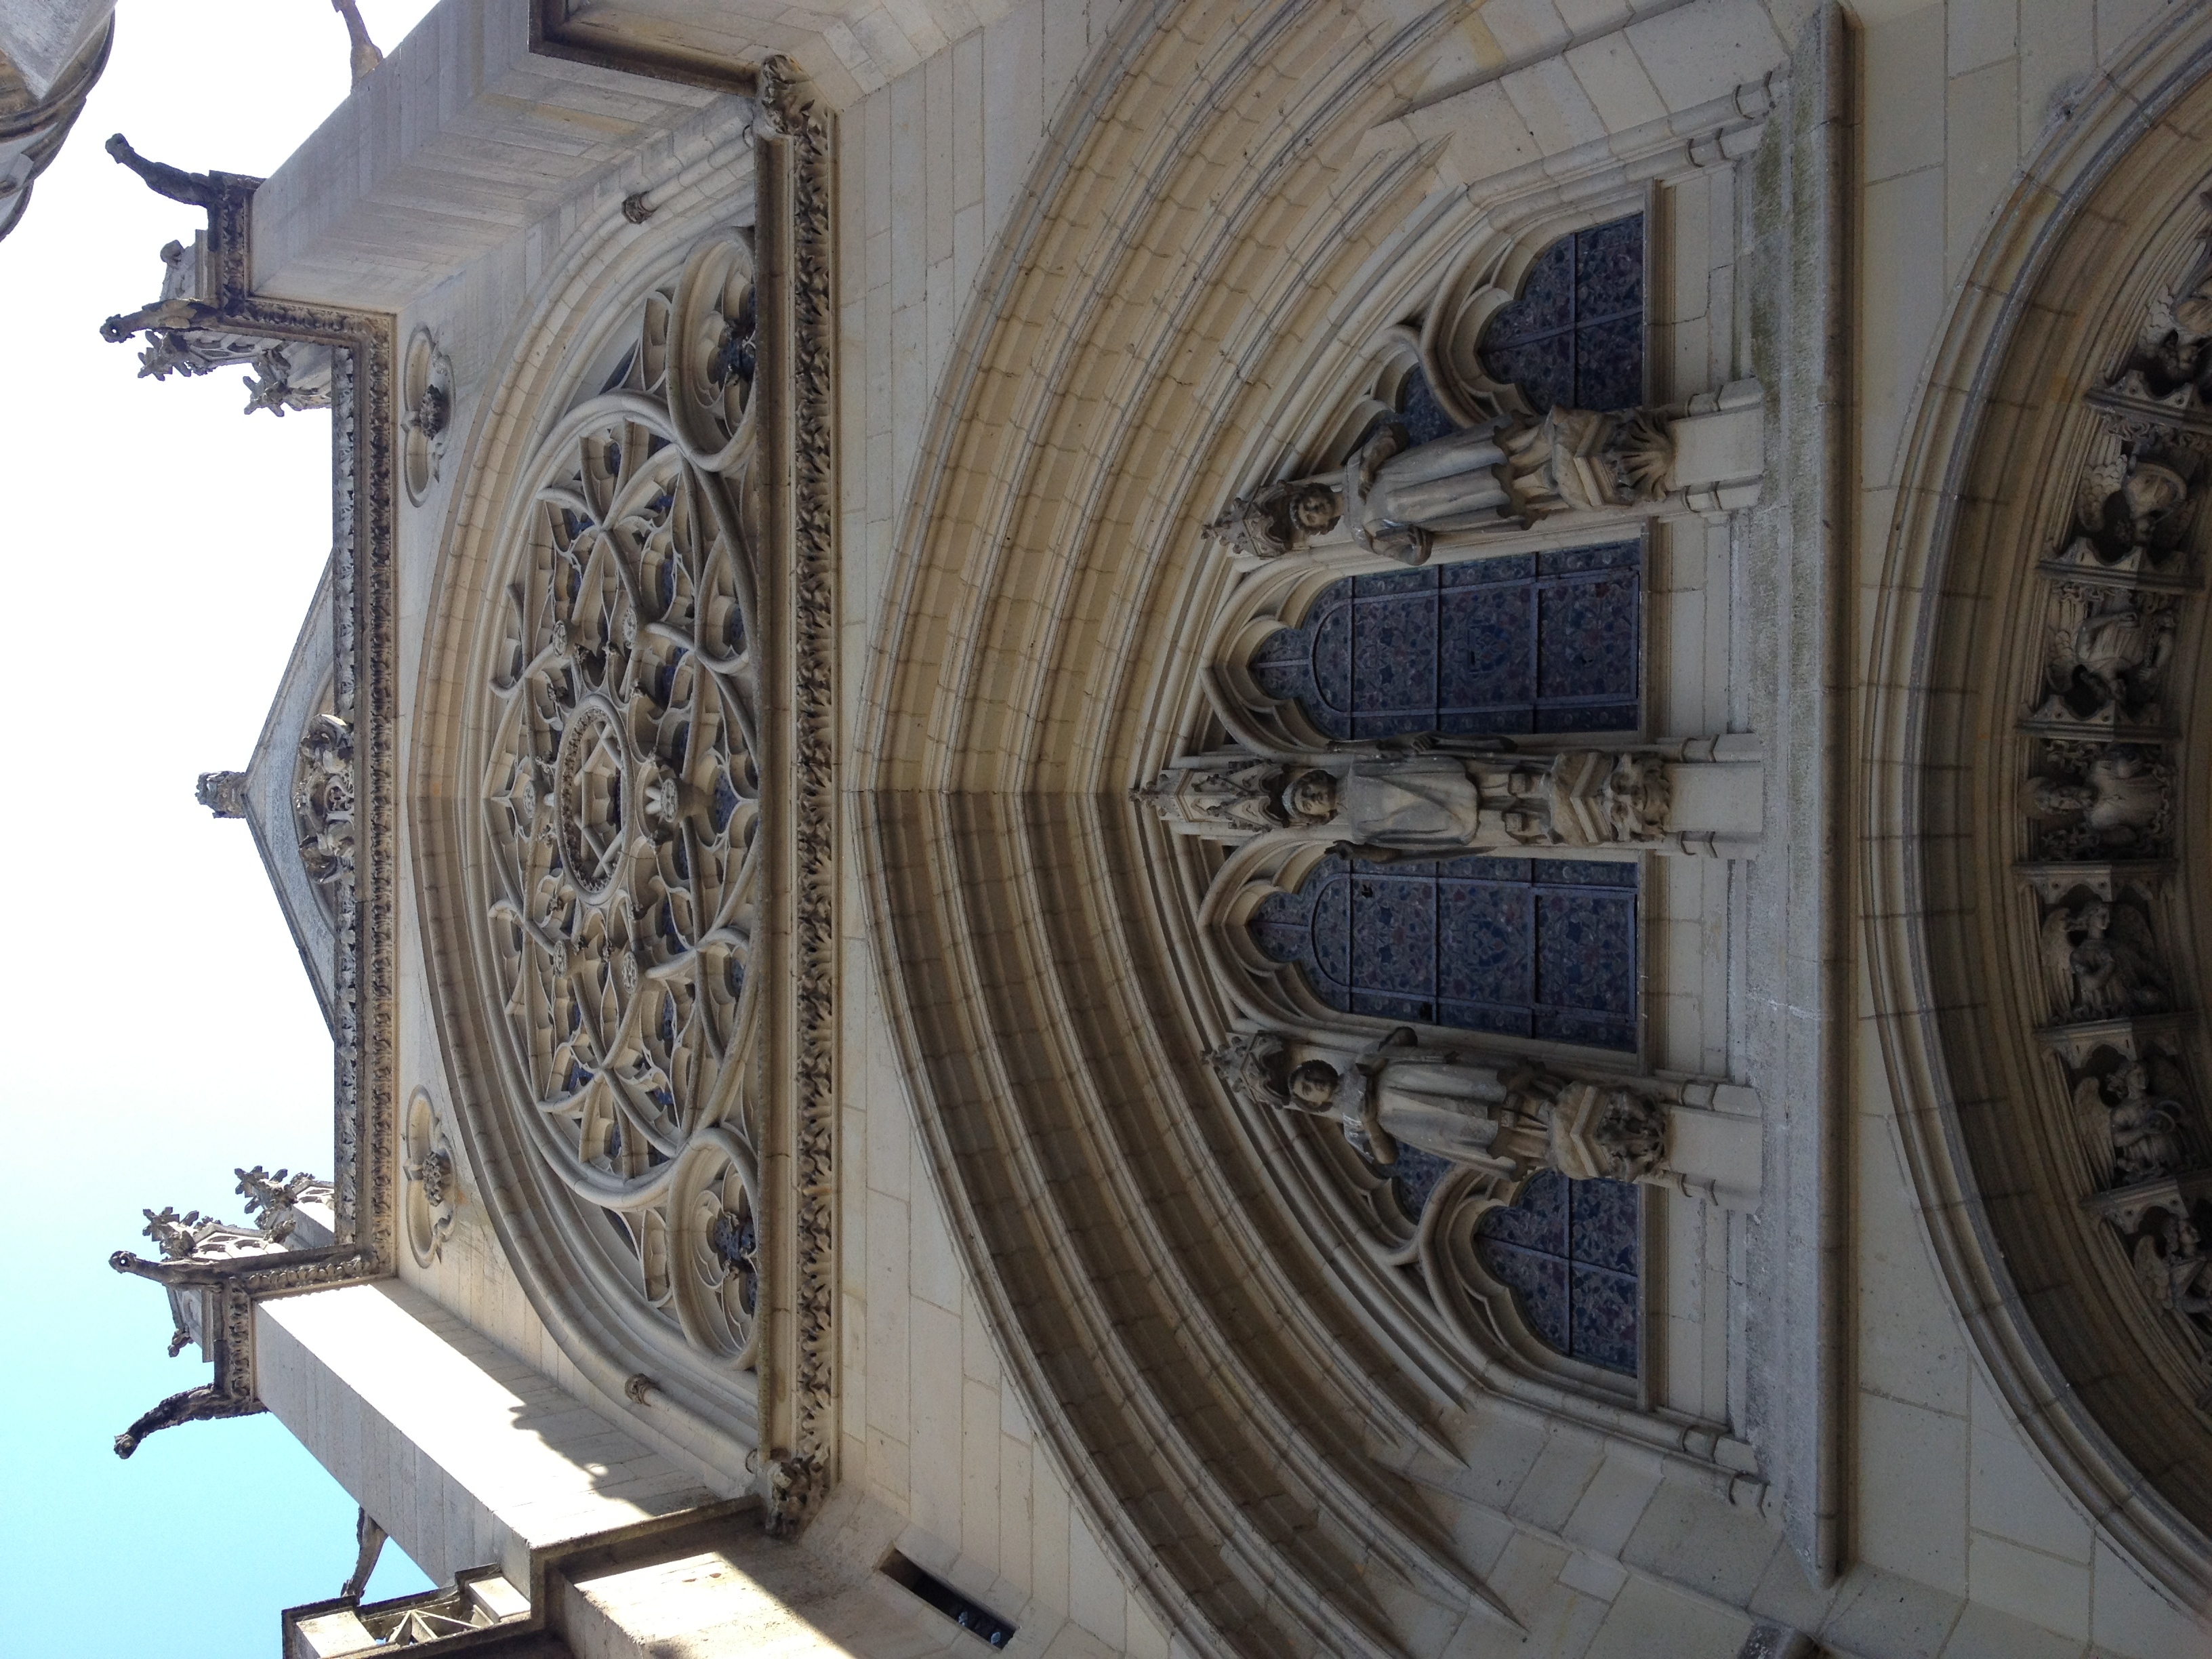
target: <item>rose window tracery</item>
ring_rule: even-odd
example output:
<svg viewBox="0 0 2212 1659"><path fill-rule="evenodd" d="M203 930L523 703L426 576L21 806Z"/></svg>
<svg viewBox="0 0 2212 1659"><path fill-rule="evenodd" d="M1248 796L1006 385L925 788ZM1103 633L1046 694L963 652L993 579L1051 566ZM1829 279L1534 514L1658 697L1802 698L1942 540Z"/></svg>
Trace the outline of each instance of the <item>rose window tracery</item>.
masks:
<svg viewBox="0 0 2212 1659"><path fill-rule="evenodd" d="M538 457L536 493L506 584L503 628L482 693L489 738L482 777L490 877L485 919L528 1138L559 1180L631 1289L699 1347L740 1364L750 1361L757 1296L754 1207L757 1134L745 1066L760 846L750 517L752 265L744 245L732 236L696 251L676 281L646 295L626 331L598 360L615 366L556 428Z"/></svg>

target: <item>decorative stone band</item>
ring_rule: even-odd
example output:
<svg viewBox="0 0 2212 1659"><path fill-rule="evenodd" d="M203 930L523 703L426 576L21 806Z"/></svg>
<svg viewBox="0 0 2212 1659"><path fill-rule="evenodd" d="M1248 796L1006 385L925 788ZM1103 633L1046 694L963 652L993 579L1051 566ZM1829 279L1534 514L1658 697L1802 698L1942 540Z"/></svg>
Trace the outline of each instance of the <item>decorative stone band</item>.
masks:
<svg viewBox="0 0 2212 1659"><path fill-rule="evenodd" d="M1756 852L1761 830L1765 775L1759 738L1740 734L1686 739L1674 744L1519 752L1511 740L1437 738L1356 745L1308 759L1265 757L1235 749L1180 761L1138 793L1178 833L1224 841L1327 842L1367 863L1486 854L1574 853L1622 848L1693 855L1748 857Z"/></svg>
<svg viewBox="0 0 2212 1659"><path fill-rule="evenodd" d="M249 383L250 407L299 408L326 404L332 410L332 605L334 638L330 720L303 781L337 938L331 1000L335 1032L334 1179L327 1184L241 1172L241 1190L263 1218L258 1232L165 1212L148 1218L164 1250L160 1261L118 1252L113 1267L165 1284L182 1341L199 1340L216 1365L213 1383L165 1400L117 1441L125 1456L146 1434L172 1423L255 1411L252 1303L258 1296L391 1273L397 1236L397 1126L391 1022L396 1000L394 747L398 713L391 492L394 354L390 317L256 295L248 270L254 178L221 173L195 174L142 159L118 135L108 149L161 195L204 209L209 222L188 251L177 243L164 251L161 298L135 313L109 319L100 331L113 343L148 334L144 374L199 373L224 362L252 362L263 379ZM235 802L216 774L203 796L219 812Z"/></svg>
<svg viewBox="0 0 2212 1659"><path fill-rule="evenodd" d="M1400 422L1387 420L1368 436L1340 473L1274 482L1231 502L1210 527L1225 550L1249 560L1273 559L1340 540L1411 566L1426 562L1439 537L1495 535L1524 530L1560 513L1723 512L1757 504L1764 472L1764 392L1758 381L1744 380L1673 408L1607 412L1554 407L1540 416L1504 416L1415 446Z"/></svg>

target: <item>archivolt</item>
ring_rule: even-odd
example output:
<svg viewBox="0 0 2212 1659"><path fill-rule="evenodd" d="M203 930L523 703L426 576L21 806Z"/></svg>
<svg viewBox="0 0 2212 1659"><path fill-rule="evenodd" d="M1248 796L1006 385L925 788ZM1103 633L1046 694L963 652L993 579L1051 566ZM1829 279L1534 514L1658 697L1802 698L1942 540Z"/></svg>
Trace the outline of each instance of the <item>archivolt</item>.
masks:
<svg viewBox="0 0 2212 1659"><path fill-rule="evenodd" d="M2039 878L2020 806L2031 740L2015 734L2035 702L2046 641L2045 559L2067 544L2092 422L2083 400L2124 362L2157 288L2175 276L2203 227L2204 137L2212 125L2212 17L2179 12L2165 32L2082 95L2028 165L1983 246L1941 342L1911 441L1867 672L1864 866L1870 965L1897 1114L1940 1267L1996 1384L2058 1475L2111 1536L2172 1593L2198 1607L2212 1601L2212 1438L2177 1375L2173 1340L2083 1200L2059 1073L2037 1027L2081 1015L2046 1006L2038 948L2036 884L2078 887L2077 866ZM2180 801L2169 971L2179 986L2203 981L2191 960L2205 926L2201 781ZM2166 706L2197 744L2212 729L2210 690L2185 647L2168 672ZM2201 1022L2183 1041L2201 1079L2205 1055Z"/></svg>
<svg viewBox="0 0 2212 1659"><path fill-rule="evenodd" d="M1160 827L1126 798L1212 719L1200 665L1231 574L1200 530L1237 489L1281 470L1343 421L1334 400L1374 373L1372 343L1419 308L1454 254L1498 227L1571 216L1555 194L1478 213L1460 191L1441 189L1425 152L1362 151L1362 136L1420 93L1423 47L1450 8L1380 37L1338 5L1184 3L1133 7L1053 139L973 312L923 459L878 635L860 740L858 821L885 1002L915 1092L925 1158L1015 1383L1093 1522L1183 1638L1206 1653L1396 1652L1443 1607L1506 1618L1391 1464L1455 1457L1444 1425L1475 1384L1463 1346L1324 1224L1297 1223L1278 1189L1303 1154L1287 1125L1258 1130L1230 1110L1203 1059L1228 1025ZM1583 1414L1672 1453L1657 1420L1591 1404ZM1686 1476L1727 1490L1726 1472L1686 1457Z"/></svg>

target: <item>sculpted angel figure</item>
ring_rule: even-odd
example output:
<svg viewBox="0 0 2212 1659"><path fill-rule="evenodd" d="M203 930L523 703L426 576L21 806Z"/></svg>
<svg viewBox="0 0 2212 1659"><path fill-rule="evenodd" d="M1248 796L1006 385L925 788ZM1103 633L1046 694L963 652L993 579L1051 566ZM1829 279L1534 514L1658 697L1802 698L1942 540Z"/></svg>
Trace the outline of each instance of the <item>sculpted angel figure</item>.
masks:
<svg viewBox="0 0 2212 1659"><path fill-rule="evenodd" d="M2106 559L2117 559L2139 549L2160 553L2178 545L2191 518L2190 482L2179 470L2161 462L2132 457L2116 457L2093 465L2086 470L2077 498L2076 520L2087 538Z"/></svg>
<svg viewBox="0 0 2212 1659"><path fill-rule="evenodd" d="M2137 1279L2151 1302L2181 1318L2201 1343L2207 1334L2198 1322L2212 1316L2212 1262L2203 1255L2198 1229L2187 1216L2169 1211L2160 1212L2161 1219L2137 1239L2132 1258Z"/></svg>
<svg viewBox="0 0 2212 1659"><path fill-rule="evenodd" d="M2051 828L2043 837L2045 849L2071 856L2104 853L2121 854L2147 848L2161 836L2169 816L2172 794L2172 769L2156 758L2156 751L2139 745L2118 744L2103 745L2079 771L2031 778L2026 787L2025 807L2029 818Z"/></svg>
<svg viewBox="0 0 2212 1659"><path fill-rule="evenodd" d="M2051 627L2045 678L2053 706L2085 720L2111 709L2127 720L2155 720L2166 665L2172 653L2175 616L2161 596L2064 582L2057 590L2057 619Z"/></svg>
<svg viewBox="0 0 2212 1659"><path fill-rule="evenodd" d="M2183 1157L2179 1130L2184 1111L2179 1100L2154 1093L2148 1067L2141 1060L2130 1060L2108 1081L2092 1075L2083 1078L2073 1092L2076 1126L2091 1170L2093 1191L2156 1178L2177 1169Z"/></svg>
<svg viewBox="0 0 2212 1659"><path fill-rule="evenodd" d="M2070 906L2057 906L2041 924L2041 950L2053 1003L2061 1019L2086 1020L2116 1018L2164 1010L2168 1001L2163 975L2157 967L2147 920L2133 908L2091 898Z"/></svg>

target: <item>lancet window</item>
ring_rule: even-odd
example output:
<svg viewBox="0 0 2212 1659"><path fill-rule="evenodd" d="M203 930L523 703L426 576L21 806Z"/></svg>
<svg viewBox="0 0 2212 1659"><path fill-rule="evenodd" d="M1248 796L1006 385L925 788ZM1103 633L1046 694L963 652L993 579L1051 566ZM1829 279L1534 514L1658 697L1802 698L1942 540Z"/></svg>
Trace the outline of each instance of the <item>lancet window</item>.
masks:
<svg viewBox="0 0 2212 1659"><path fill-rule="evenodd" d="M1731 1085L1644 1071L1647 907L1683 884L1648 879L1650 854L1743 857L1756 848L1763 794L1758 742L1723 733L1649 741L1650 520L1749 503L1762 471L1759 389L1737 382L1680 406L1645 408L1645 222L1637 212L1556 237L1529 260L1493 240L1443 276L1427 317L1384 330L1304 466L1231 501L1211 527L1235 574L1206 648L1218 746L1179 760L1144 793L1176 834L1228 847L1188 866L1204 884L1200 934L1237 1018L1213 1062L1231 1092L1255 1109L1308 1115L1341 1204L1366 1222L1384 1261L1419 1276L1443 1316L1476 1346L1618 1398L1650 1399L1643 1268L1652 1184L1718 1190L1724 1150L1744 1133L1708 1109Z"/></svg>
<svg viewBox="0 0 2212 1659"><path fill-rule="evenodd" d="M1382 865L1333 854L1316 866L1295 892L1274 892L1261 903L1249 926L1256 943L1271 959L1296 964L1316 997L1333 1010L1374 1018L1626 1050L1637 1044L1636 995L1638 866L1630 862L1482 858Z"/></svg>
<svg viewBox="0 0 2212 1659"><path fill-rule="evenodd" d="M1555 405L1605 410L1627 409L1644 401L1645 341L1644 216L1638 213L1555 240L1530 266L1518 298L1496 312L1484 334L1480 354L1484 367L1495 380L1516 386L1531 408L1540 411Z"/></svg>
<svg viewBox="0 0 2212 1659"><path fill-rule="evenodd" d="M1605 1180L1572 1181L1548 1170L1531 1177L1516 1203L1487 1210L1477 1227L1478 1249L1483 1265L1511 1291L1517 1311L1540 1340L1559 1353L1625 1376L1637 1375L1641 1305L1641 1205L1635 1185Z"/></svg>
<svg viewBox="0 0 2212 1659"><path fill-rule="evenodd" d="M1373 738L1416 732L1460 734L1626 731L1639 727L1641 544L1632 540L1590 548L1547 550L1345 579L1322 592L1300 625L1279 629L1263 642L1251 661L1253 681L1269 696L1297 702L1316 729L1332 739Z"/></svg>

